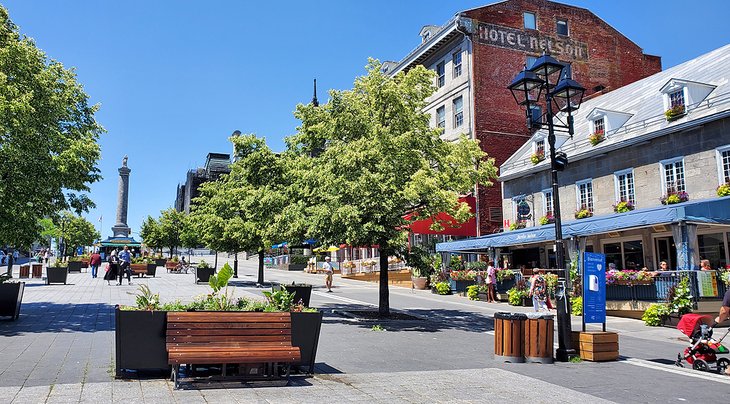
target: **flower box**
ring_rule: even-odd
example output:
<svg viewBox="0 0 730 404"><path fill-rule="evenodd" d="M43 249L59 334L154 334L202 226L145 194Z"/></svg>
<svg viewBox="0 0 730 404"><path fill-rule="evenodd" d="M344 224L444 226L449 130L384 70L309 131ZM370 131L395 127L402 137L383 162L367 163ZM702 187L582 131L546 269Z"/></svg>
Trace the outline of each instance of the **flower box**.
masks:
<svg viewBox="0 0 730 404"><path fill-rule="evenodd" d="M668 205L680 203L685 202L689 200L689 196L687 192L682 191L680 192L670 192L665 196L660 199L660 200L663 205Z"/></svg>
<svg viewBox="0 0 730 404"><path fill-rule="evenodd" d="M539 220L540 225L554 224L555 222L555 217L552 215L548 215L541 217Z"/></svg>
<svg viewBox="0 0 730 404"><path fill-rule="evenodd" d="M615 213L623 213L631 211L635 209L635 206L633 202L629 201L622 201L624 200L617 202L613 207Z"/></svg>
<svg viewBox="0 0 730 404"><path fill-rule="evenodd" d="M536 152L531 155L530 160L531 161L533 165L535 165L539 163L545 159L545 155L544 152Z"/></svg>
<svg viewBox="0 0 730 404"><path fill-rule="evenodd" d="M588 218L593 216L593 212L591 210L587 209L583 209L576 211L574 217L577 219L581 219Z"/></svg>
<svg viewBox="0 0 730 404"><path fill-rule="evenodd" d="M686 109L684 105L676 105L665 112L665 116L668 122L671 122L682 117L686 114Z"/></svg>
<svg viewBox="0 0 730 404"><path fill-rule="evenodd" d="M605 140L605 136L603 131L597 131L589 136L589 142L590 142L592 146L594 146L600 143Z"/></svg>
<svg viewBox="0 0 730 404"><path fill-rule="evenodd" d="M450 279L449 282L451 289L452 292L459 293L466 293L468 286L475 285L477 281L473 280L456 280Z"/></svg>

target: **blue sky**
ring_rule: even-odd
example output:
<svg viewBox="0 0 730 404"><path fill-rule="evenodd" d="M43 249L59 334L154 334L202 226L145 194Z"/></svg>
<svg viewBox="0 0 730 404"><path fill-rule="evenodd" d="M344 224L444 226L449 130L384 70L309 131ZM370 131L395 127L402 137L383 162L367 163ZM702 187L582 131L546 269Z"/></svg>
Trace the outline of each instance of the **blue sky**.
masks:
<svg viewBox="0 0 730 404"><path fill-rule="evenodd" d="M99 227L98 217L103 215L102 237L110 235L116 212L117 171L124 154L128 154L131 173L128 223L136 234L143 219L173 205L177 183L184 181L187 170L203 165L207 152L231 152L227 138L235 129L265 137L273 149L282 150L284 137L294 133L298 123L292 114L297 103L311 101L313 78L317 77L320 101L326 101L326 90L350 88L355 77L363 73L368 56L384 60L399 60L420 43L418 32L424 24L441 25L458 11L488 4L492 1L294 1L118 1L0 0L23 33L33 38L49 56L75 69L93 103L102 104L96 119L109 131L101 138L102 156L99 166L105 179L92 185L91 197L99 206L86 216ZM615 1L568 0L563 3L588 8L643 48L645 53L661 56L665 69L727 44L730 40L723 1L690 2L677 0Z"/></svg>

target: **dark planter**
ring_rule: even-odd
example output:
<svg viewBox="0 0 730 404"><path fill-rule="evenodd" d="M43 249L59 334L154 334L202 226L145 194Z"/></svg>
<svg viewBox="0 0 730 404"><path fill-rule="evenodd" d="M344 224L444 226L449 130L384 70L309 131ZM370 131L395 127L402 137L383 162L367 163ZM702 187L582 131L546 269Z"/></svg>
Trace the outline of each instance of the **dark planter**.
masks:
<svg viewBox="0 0 730 404"><path fill-rule="evenodd" d="M514 287L516 284L515 278L511 278L513 279L506 279L501 282L497 282L495 286L495 291L500 292L506 292L510 289Z"/></svg>
<svg viewBox="0 0 730 404"><path fill-rule="evenodd" d="M293 271L302 271L307 268L307 264L287 264L285 267L286 270Z"/></svg>
<svg viewBox="0 0 730 404"><path fill-rule="evenodd" d="M67 284L68 270L66 267L46 267L47 277L46 282L47 284L56 283L60 283Z"/></svg>
<svg viewBox="0 0 730 404"><path fill-rule="evenodd" d="M165 266L167 260L163 258L159 258L161 259L155 259L155 262L156 266Z"/></svg>
<svg viewBox="0 0 730 404"><path fill-rule="evenodd" d="M209 278L215 274L215 269L213 268L196 268L195 272L196 276L196 283L201 282L207 283L209 282Z"/></svg>
<svg viewBox="0 0 730 404"><path fill-rule="evenodd" d="M308 374L313 374L319 338L323 316L323 312L318 311L316 312L295 312L291 313L292 330L292 345L300 348L301 354L301 361L298 366L306 366Z"/></svg>
<svg viewBox="0 0 730 404"><path fill-rule="evenodd" d="M6 283L0 284L0 317L11 317L12 320L17 320L19 316L25 282L18 282L16 283Z"/></svg>
<svg viewBox="0 0 730 404"><path fill-rule="evenodd" d="M476 280L449 280L452 292L461 293L465 293L468 286L470 286L476 284Z"/></svg>
<svg viewBox="0 0 730 404"><path fill-rule="evenodd" d="M428 278L426 277L413 277L412 275L412 283L414 288L420 290L425 290L427 287L428 282Z"/></svg>
<svg viewBox="0 0 730 404"><path fill-rule="evenodd" d="M68 264L68 272L81 272L81 271L83 267L83 263L80 261L69 261Z"/></svg>
<svg viewBox="0 0 730 404"><path fill-rule="evenodd" d="M166 342L167 311L121 311L117 305L115 312L116 366L116 378L125 377L125 371L132 370L169 370Z"/></svg>
<svg viewBox="0 0 730 404"><path fill-rule="evenodd" d="M312 285L304 284L283 284L279 285L276 285L271 289L276 290L283 288L288 292L294 294L294 298L293 300L294 304L298 304L301 298L302 303L305 307L309 307L311 298Z"/></svg>
<svg viewBox="0 0 730 404"><path fill-rule="evenodd" d="M156 272L157 264L155 263L148 263L147 266L147 275L150 276L154 277L156 276Z"/></svg>

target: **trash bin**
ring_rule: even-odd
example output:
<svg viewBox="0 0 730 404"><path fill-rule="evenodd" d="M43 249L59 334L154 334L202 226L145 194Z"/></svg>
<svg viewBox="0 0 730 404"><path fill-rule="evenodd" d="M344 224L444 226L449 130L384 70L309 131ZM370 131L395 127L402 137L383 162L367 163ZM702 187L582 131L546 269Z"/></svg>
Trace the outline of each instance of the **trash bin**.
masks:
<svg viewBox="0 0 730 404"><path fill-rule="evenodd" d="M21 265L20 267L19 274L19 278L29 278L30 276L30 265Z"/></svg>
<svg viewBox="0 0 730 404"><path fill-rule="evenodd" d="M32 277L40 279L43 275L43 265L39 263L34 263L31 265L32 269Z"/></svg>
<svg viewBox="0 0 730 404"><path fill-rule="evenodd" d="M520 363L524 362L523 349L523 330L524 324L527 318L526 314L515 313L499 312L494 314L495 342L495 348L494 352L496 360L500 360L505 362Z"/></svg>
<svg viewBox="0 0 730 404"><path fill-rule="evenodd" d="M528 313L523 327L524 335L524 354L526 362L531 363L553 363L554 315L543 313Z"/></svg>

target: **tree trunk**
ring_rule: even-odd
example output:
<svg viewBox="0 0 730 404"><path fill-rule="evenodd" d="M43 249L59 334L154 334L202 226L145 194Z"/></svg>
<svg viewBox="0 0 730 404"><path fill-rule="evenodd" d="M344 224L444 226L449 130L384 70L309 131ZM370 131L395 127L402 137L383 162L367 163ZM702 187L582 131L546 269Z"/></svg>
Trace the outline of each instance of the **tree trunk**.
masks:
<svg viewBox="0 0 730 404"><path fill-rule="evenodd" d="M379 317L389 317L389 294L388 271L388 255L386 251L382 246L385 243L381 243L381 247L379 249L380 272L379 281Z"/></svg>
<svg viewBox="0 0 730 404"><path fill-rule="evenodd" d="M218 253L216 249L215 253L214 264L214 268L217 272L218 258Z"/></svg>
<svg viewBox="0 0 730 404"><path fill-rule="evenodd" d="M238 276L238 265L237 252L235 252L234 255L234 278L237 278Z"/></svg>
<svg viewBox="0 0 730 404"><path fill-rule="evenodd" d="M262 286L264 282L264 265L265 251L262 249L258 251L258 279L257 283Z"/></svg>

